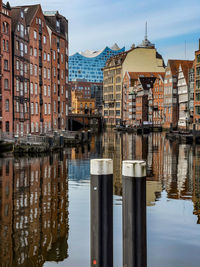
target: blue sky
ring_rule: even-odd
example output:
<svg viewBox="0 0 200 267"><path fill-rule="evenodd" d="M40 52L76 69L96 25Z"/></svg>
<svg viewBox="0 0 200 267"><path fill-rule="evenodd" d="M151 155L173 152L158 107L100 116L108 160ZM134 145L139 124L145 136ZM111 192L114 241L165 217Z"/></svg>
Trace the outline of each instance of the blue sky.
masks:
<svg viewBox="0 0 200 267"><path fill-rule="evenodd" d="M200 37L200 0L170 0L166 1L158 0L140 0L142 1L130 0L40 0L43 10L57 10L69 20L69 28L70 54L88 49L95 50L101 49L108 45L111 46L116 42L120 47L125 46L128 50L133 43L137 44L141 42L144 37L145 22L148 21L148 38L151 42L156 44L156 47L166 60L170 58L176 58L185 59L185 41L186 43L186 59L194 59L194 50L198 50L198 40ZM26 2L28 4L34 4L39 1L28 0L24 1L20 0L10 0L11 5L22 5Z"/></svg>

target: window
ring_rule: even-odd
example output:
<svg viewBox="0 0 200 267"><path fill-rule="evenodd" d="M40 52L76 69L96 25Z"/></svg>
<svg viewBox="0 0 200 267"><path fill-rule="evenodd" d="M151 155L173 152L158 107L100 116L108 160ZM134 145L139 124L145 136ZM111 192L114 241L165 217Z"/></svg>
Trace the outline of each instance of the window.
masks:
<svg viewBox="0 0 200 267"><path fill-rule="evenodd" d="M24 84L24 93L27 93L27 81L25 81Z"/></svg>
<svg viewBox="0 0 200 267"><path fill-rule="evenodd" d="M46 68L44 68L44 69L44 77L46 80L47 72Z"/></svg>
<svg viewBox="0 0 200 267"><path fill-rule="evenodd" d="M37 40L37 31L34 30L34 39Z"/></svg>
<svg viewBox="0 0 200 267"><path fill-rule="evenodd" d="M56 53L57 52L53 51L53 57L54 61L56 58Z"/></svg>
<svg viewBox="0 0 200 267"><path fill-rule="evenodd" d="M9 51L9 47L8 40L6 40L6 50Z"/></svg>
<svg viewBox="0 0 200 267"><path fill-rule="evenodd" d="M24 112L27 113L27 103L25 101L24 106Z"/></svg>
<svg viewBox="0 0 200 267"><path fill-rule="evenodd" d="M200 115L200 106L195 106L195 110L197 115Z"/></svg>
<svg viewBox="0 0 200 267"><path fill-rule="evenodd" d="M37 75L37 71L38 73L37 69L37 65L35 65L34 73L36 77Z"/></svg>
<svg viewBox="0 0 200 267"><path fill-rule="evenodd" d="M20 35L23 39L24 35L24 25L20 24Z"/></svg>
<svg viewBox="0 0 200 267"><path fill-rule="evenodd" d="M47 59L48 62L50 62L50 54L48 54Z"/></svg>
<svg viewBox="0 0 200 267"><path fill-rule="evenodd" d="M48 104L48 114L51 114L51 104Z"/></svg>
<svg viewBox="0 0 200 267"><path fill-rule="evenodd" d="M64 104L62 101L61 107L61 111L63 114Z"/></svg>
<svg viewBox="0 0 200 267"><path fill-rule="evenodd" d="M54 82L54 95L56 92L56 84Z"/></svg>
<svg viewBox="0 0 200 267"><path fill-rule="evenodd" d="M46 52L44 52L44 60L46 60Z"/></svg>
<svg viewBox="0 0 200 267"><path fill-rule="evenodd" d="M20 96L23 96L23 82L20 82Z"/></svg>
<svg viewBox="0 0 200 267"><path fill-rule="evenodd" d="M32 121L31 126L31 131L33 134L34 130L34 123Z"/></svg>
<svg viewBox="0 0 200 267"><path fill-rule="evenodd" d="M40 131L39 130L39 126L37 121L36 123L36 132Z"/></svg>
<svg viewBox="0 0 200 267"><path fill-rule="evenodd" d="M34 113L34 103L31 103L31 115L35 114Z"/></svg>
<svg viewBox="0 0 200 267"><path fill-rule="evenodd" d="M54 101L54 111L56 114L56 101Z"/></svg>
<svg viewBox="0 0 200 267"><path fill-rule="evenodd" d="M33 49L34 48L30 47L30 53L31 57L33 54Z"/></svg>
<svg viewBox="0 0 200 267"><path fill-rule="evenodd" d="M34 56L37 57L37 48L35 48L34 51Z"/></svg>
<svg viewBox="0 0 200 267"><path fill-rule="evenodd" d="M20 62L20 75L24 76L23 75L23 62Z"/></svg>
<svg viewBox="0 0 200 267"><path fill-rule="evenodd" d="M36 82L35 84L35 95L37 95L38 91L38 86Z"/></svg>
<svg viewBox="0 0 200 267"><path fill-rule="evenodd" d="M50 79L50 69L48 69L48 79Z"/></svg>
<svg viewBox="0 0 200 267"><path fill-rule="evenodd" d="M9 112L9 101L10 100L6 99L5 104L5 108L6 112Z"/></svg>
<svg viewBox="0 0 200 267"><path fill-rule="evenodd" d="M19 103L20 102L16 101L16 112L19 112Z"/></svg>
<svg viewBox="0 0 200 267"><path fill-rule="evenodd" d="M4 70L8 70L8 60L4 60Z"/></svg>
<svg viewBox="0 0 200 267"><path fill-rule="evenodd" d="M51 92L50 90L50 86L48 86L48 94L49 98L51 95L50 91Z"/></svg>
<svg viewBox="0 0 200 267"><path fill-rule="evenodd" d="M47 104L45 102L45 116L47 113Z"/></svg>
<svg viewBox="0 0 200 267"><path fill-rule="evenodd" d="M54 77L56 77L56 68L54 66Z"/></svg>
<svg viewBox="0 0 200 267"><path fill-rule="evenodd" d="M46 44L46 36L43 36L43 43Z"/></svg>
<svg viewBox="0 0 200 267"><path fill-rule="evenodd" d="M30 93L33 94L33 83L31 83L30 86Z"/></svg>
<svg viewBox="0 0 200 267"><path fill-rule="evenodd" d="M3 38L3 49L5 52L5 40Z"/></svg>
<svg viewBox="0 0 200 267"><path fill-rule="evenodd" d="M63 64L63 54L61 54L61 61Z"/></svg>
<svg viewBox="0 0 200 267"><path fill-rule="evenodd" d="M62 96L64 92L64 89L63 91L64 86L61 86L61 92Z"/></svg>
<svg viewBox="0 0 200 267"><path fill-rule="evenodd" d="M61 74L61 79L65 78L64 77L64 71L62 69Z"/></svg>
<svg viewBox="0 0 200 267"><path fill-rule="evenodd" d="M8 79L4 79L4 89L9 89L9 86Z"/></svg>
<svg viewBox="0 0 200 267"><path fill-rule="evenodd" d="M18 52L19 48L19 41L16 41L16 49Z"/></svg>
<svg viewBox="0 0 200 267"><path fill-rule="evenodd" d="M19 89L19 80L17 78L16 83L16 90L18 93Z"/></svg>
<svg viewBox="0 0 200 267"><path fill-rule="evenodd" d="M47 87L48 86L44 85L44 96L48 95L47 94Z"/></svg>
<svg viewBox="0 0 200 267"><path fill-rule="evenodd" d="M35 106L35 114L38 114L38 103L36 101Z"/></svg>
<svg viewBox="0 0 200 267"><path fill-rule="evenodd" d="M21 15L22 20L24 17L24 13L22 9L20 13Z"/></svg>
<svg viewBox="0 0 200 267"><path fill-rule="evenodd" d="M30 75L33 75L33 64L30 64Z"/></svg>
<svg viewBox="0 0 200 267"><path fill-rule="evenodd" d="M26 62L24 65L24 72L27 73L28 72L28 68Z"/></svg>

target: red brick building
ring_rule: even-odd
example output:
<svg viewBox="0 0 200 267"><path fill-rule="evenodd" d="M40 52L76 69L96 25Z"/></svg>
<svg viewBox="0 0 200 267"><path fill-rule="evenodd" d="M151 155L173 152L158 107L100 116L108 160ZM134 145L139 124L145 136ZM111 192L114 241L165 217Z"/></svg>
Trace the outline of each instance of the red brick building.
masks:
<svg viewBox="0 0 200 267"><path fill-rule="evenodd" d="M22 136L29 133L30 129L30 92L29 90L30 86L29 79L30 81L29 64L29 40L28 31L26 26L26 22L23 8L18 7L16 8L12 8L11 12L12 22L12 46L13 68L13 131L16 136Z"/></svg>
<svg viewBox="0 0 200 267"><path fill-rule="evenodd" d="M12 94L12 53L11 30L11 9L9 3L5 4L4 5L1 0L0 3L0 41L1 45L0 70L0 131L5 132L13 132L13 121L12 117L13 117Z"/></svg>
<svg viewBox="0 0 200 267"><path fill-rule="evenodd" d="M194 71L194 111L193 122L196 123L198 130L200 129L200 39L199 41L199 50L195 51Z"/></svg>
<svg viewBox="0 0 200 267"><path fill-rule="evenodd" d="M163 106L164 86L164 74L162 74L158 76L155 81L152 89L153 103L153 125L157 126L161 126L163 122L163 116L164 118L163 109L164 111Z"/></svg>
<svg viewBox="0 0 200 267"><path fill-rule="evenodd" d="M36 134L42 133L51 132L52 128L51 123L51 68L50 47L50 43L49 36L44 17L42 10L40 5L34 5L30 6L23 6L24 13L29 33L30 60L30 109L31 121L30 119L31 127L31 133Z"/></svg>
<svg viewBox="0 0 200 267"><path fill-rule="evenodd" d="M52 124L54 130L65 130L67 126L66 122L67 120L66 116L68 115L68 22L65 17L64 17L57 12L45 12L45 19L50 37L51 43L51 76L52 92L51 96L52 108Z"/></svg>
<svg viewBox="0 0 200 267"><path fill-rule="evenodd" d="M136 125L140 125L149 121L149 102L148 100L149 92L153 87L153 85L156 79L156 77L140 77L139 80L136 98Z"/></svg>
<svg viewBox="0 0 200 267"><path fill-rule="evenodd" d="M145 92L145 95L143 85L145 86L145 81L150 81L154 76L154 78L162 76L165 73L160 73L138 72L126 72L124 76L123 83L123 118L124 124L133 126L137 124L137 125L140 124L140 120L143 121L142 117L141 119L141 115L143 112L143 116L147 116L144 118L147 119L149 111L148 104L149 106L149 100L150 86L147 91L145 88ZM142 106L146 111L146 104L148 109L147 112L142 110ZM153 102L153 98L154 96L152 94L152 104ZM151 115L152 116L153 114L153 110L152 108ZM144 78L150 78L148 79L142 79ZM150 82L150 83L152 87L152 83ZM136 119L136 115L137 117L139 119Z"/></svg>

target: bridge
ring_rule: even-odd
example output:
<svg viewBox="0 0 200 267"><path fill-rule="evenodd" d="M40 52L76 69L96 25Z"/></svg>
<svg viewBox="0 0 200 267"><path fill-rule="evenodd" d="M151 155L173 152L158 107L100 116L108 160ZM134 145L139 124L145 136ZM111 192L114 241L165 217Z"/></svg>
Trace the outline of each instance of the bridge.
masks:
<svg viewBox="0 0 200 267"><path fill-rule="evenodd" d="M97 114L80 114L72 113L68 115L68 129L72 131L72 130L76 130L87 127L94 126L98 126L98 129L101 130L102 128L102 124L103 120L101 115Z"/></svg>

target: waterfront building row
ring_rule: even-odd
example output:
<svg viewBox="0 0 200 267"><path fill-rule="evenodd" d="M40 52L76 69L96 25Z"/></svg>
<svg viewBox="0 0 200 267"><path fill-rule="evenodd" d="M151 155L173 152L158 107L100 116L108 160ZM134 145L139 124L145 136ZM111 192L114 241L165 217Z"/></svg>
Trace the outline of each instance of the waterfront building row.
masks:
<svg viewBox="0 0 200 267"><path fill-rule="evenodd" d="M166 68L162 57L158 54L154 46L145 38L144 44L109 59L106 64L104 71L103 98L104 104L103 113L105 125L114 126L121 124L134 127L139 126L146 125L167 128L191 129L194 122L199 130L200 120L200 45L198 51L195 52L195 60L177 60L169 59Z"/></svg>
<svg viewBox="0 0 200 267"><path fill-rule="evenodd" d="M43 12L39 4L35 5L11 7L9 4L5 5L1 2L1 44L1 53L0 66L1 70L0 85L0 131L5 132L13 133L17 136L23 136L30 133L35 134L51 132L54 130L62 130L66 129L66 118L68 114L68 20L57 12Z"/></svg>

